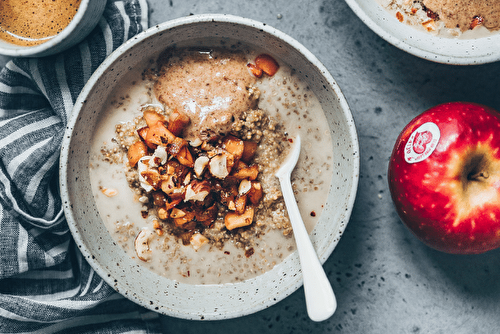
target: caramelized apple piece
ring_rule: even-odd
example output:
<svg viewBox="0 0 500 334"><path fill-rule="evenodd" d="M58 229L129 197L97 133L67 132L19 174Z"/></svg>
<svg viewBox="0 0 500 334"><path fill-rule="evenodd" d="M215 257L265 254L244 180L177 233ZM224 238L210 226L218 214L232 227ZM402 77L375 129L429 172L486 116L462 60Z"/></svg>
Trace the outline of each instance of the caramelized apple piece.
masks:
<svg viewBox="0 0 500 334"><path fill-rule="evenodd" d="M190 122L190 118L186 115L178 112L179 111L174 111L170 116L168 122L168 130L174 134L176 136L180 136L185 128Z"/></svg>
<svg viewBox="0 0 500 334"><path fill-rule="evenodd" d="M437 27L436 22L432 19L430 19L422 23L422 25L426 30L430 32L435 31L436 31Z"/></svg>
<svg viewBox="0 0 500 334"><path fill-rule="evenodd" d="M238 188L233 184L229 186L224 188L219 189L218 193L220 198L221 203L227 207L229 207L231 202L234 203L235 199L238 195Z"/></svg>
<svg viewBox="0 0 500 334"><path fill-rule="evenodd" d="M272 76L278 71L279 67L279 65L275 59L271 56L267 54L261 54L257 56L255 60L255 64L265 73L270 76Z"/></svg>
<svg viewBox="0 0 500 334"><path fill-rule="evenodd" d="M188 148L188 142L182 138L174 136L170 131L163 126L158 125L157 127L151 129L147 132L160 133L155 137L151 134L152 139L150 140L148 135L148 140L154 144L158 145L158 138L160 138L161 143L167 146L168 153L172 155L183 165L189 167L194 167L194 160Z"/></svg>
<svg viewBox="0 0 500 334"><path fill-rule="evenodd" d="M178 204L182 202L182 197L173 197L175 198L169 197L165 206L165 208L167 211L172 209L176 207Z"/></svg>
<svg viewBox="0 0 500 334"><path fill-rule="evenodd" d="M168 219L169 216L168 212L165 208L161 207L157 209L157 215L159 219L164 220Z"/></svg>
<svg viewBox="0 0 500 334"><path fill-rule="evenodd" d="M263 191L260 183L255 181L252 181L252 185L250 189L247 194L248 199L252 205L257 206L263 196Z"/></svg>
<svg viewBox="0 0 500 334"><path fill-rule="evenodd" d="M482 16L478 15L476 16L474 16L469 29L471 29L471 30L478 26L482 25L484 22L484 18Z"/></svg>
<svg viewBox="0 0 500 334"><path fill-rule="evenodd" d="M217 204L213 204L212 206L203 211L196 211L195 216L196 214L196 220L200 222L201 224L205 226L209 226L216 220L218 213L218 209Z"/></svg>
<svg viewBox="0 0 500 334"><path fill-rule="evenodd" d="M247 196L245 195L240 195L236 198L235 205L235 209L236 213L240 214L240 215L244 213L245 211L247 200Z"/></svg>
<svg viewBox="0 0 500 334"><path fill-rule="evenodd" d="M176 159L183 165L189 167L194 167L194 160L192 156L190 150L189 152L188 146L183 146L185 147L182 147L178 154L175 155Z"/></svg>
<svg viewBox="0 0 500 334"><path fill-rule="evenodd" d="M147 133L149 129L148 127L144 127L137 130L137 132L138 134L141 139L141 140L145 141L147 136Z"/></svg>
<svg viewBox="0 0 500 334"><path fill-rule="evenodd" d="M171 210L170 217L174 219L180 218L183 218L186 214L186 212L178 208L174 208Z"/></svg>
<svg viewBox="0 0 500 334"><path fill-rule="evenodd" d="M158 207L163 207L166 203L167 202L166 197L164 193L160 191L154 191L153 193L152 191L153 203L154 205Z"/></svg>
<svg viewBox="0 0 500 334"><path fill-rule="evenodd" d="M155 189L159 189L161 178L160 180L160 175L157 170L151 169L150 169L140 173L140 174L145 180L145 181Z"/></svg>
<svg viewBox="0 0 500 334"><path fill-rule="evenodd" d="M402 13L398 11L396 14L396 18L397 18L399 22L403 22L404 20L404 18L402 14L400 14Z"/></svg>
<svg viewBox="0 0 500 334"><path fill-rule="evenodd" d="M263 73L262 69L260 68L256 65L252 63L248 63L247 66L250 71L254 76L258 78L262 77Z"/></svg>
<svg viewBox="0 0 500 334"><path fill-rule="evenodd" d="M244 141L244 147L241 159L243 162L248 163L252 160L254 156L258 146L258 143L251 141Z"/></svg>
<svg viewBox="0 0 500 334"><path fill-rule="evenodd" d="M178 161L174 160L169 160L165 166L168 175L174 175L176 178L178 183L179 182L185 179L187 174L190 172L190 169L186 166L179 163ZM177 182L176 185L177 187Z"/></svg>
<svg viewBox="0 0 500 334"><path fill-rule="evenodd" d="M179 227L182 227L187 228L184 225L190 222L194 219L195 215L195 213L193 212L186 212L182 217L176 218L173 219L175 225Z"/></svg>
<svg viewBox="0 0 500 334"><path fill-rule="evenodd" d="M159 122L163 122L165 121L165 117L164 116L159 114L154 108L146 108L143 112L143 116L146 123L148 127L152 127L153 126Z"/></svg>
<svg viewBox="0 0 500 334"><path fill-rule="evenodd" d="M244 150L244 141L236 137L229 135L224 138L222 144L222 148L233 155L234 159L234 160L238 160L242 157Z"/></svg>
<svg viewBox="0 0 500 334"><path fill-rule="evenodd" d="M251 206L247 206L243 214L239 214L236 212L228 212L225 217L224 221L225 225L228 230L233 230L233 229L245 226L252 224L254 215L254 208Z"/></svg>
<svg viewBox="0 0 500 334"><path fill-rule="evenodd" d="M162 122L157 122L157 123L149 127L146 137L145 141L149 148L155 148L159 145L165 145L173 142L176 138L165 126Z"/></svg>
<svg viewBox="0 0 500 334"><path fill-rule="evenodd" d="M231 176L237 179L246 179L255 180L257 177L259 172L258 165L255 164L248 167L242 168L235 171L231 174Z"/></svg>
<svg viewBox="0 0 500 334"><path fill-rule="evenodd" d="M142 141L138 141L133 144L130 147L127 154L128 160L131 167L134 167L138 162L141 158L147 155L147 146Z"/></svg>

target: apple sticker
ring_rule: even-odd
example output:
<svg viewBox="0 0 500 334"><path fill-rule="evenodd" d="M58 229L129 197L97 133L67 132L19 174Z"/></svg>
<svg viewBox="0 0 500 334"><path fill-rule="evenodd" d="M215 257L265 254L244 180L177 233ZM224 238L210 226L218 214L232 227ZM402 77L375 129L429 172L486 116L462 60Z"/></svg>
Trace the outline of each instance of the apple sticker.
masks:
<svg viewBox="0 0 500 334"><path fill-rule="evenodd" d="M439 142L440 136L440 132L439 128L435 123L431 122L427 122L416 129L411 135L405 147L404 156L406 162L411 163L416 163L424 160L431 155L437 146Z"/></svg>

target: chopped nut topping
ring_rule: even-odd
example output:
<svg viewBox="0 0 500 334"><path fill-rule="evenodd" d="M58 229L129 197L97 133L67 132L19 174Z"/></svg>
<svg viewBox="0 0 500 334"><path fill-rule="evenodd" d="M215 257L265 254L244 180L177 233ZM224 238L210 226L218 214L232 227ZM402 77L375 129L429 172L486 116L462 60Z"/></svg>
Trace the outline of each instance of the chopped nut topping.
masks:
<svg viewBox="0 0 500 334"><path fill-rule="evenodd" d="M194 167L194 171L197 177L199 178L202 174L207 166L210 160L207 156L200 156L195 160Z"/></svg>
<svg viewBox="0 0 500 334"><path fill-rule="evenodd" d="M209 194L209 190L201 190L193 189L193 188L192 184L189 184L186 189L185 197L184 201L190 201L188 200L199 201L203 201L208 194Z"/></svg>
<svg viewBox="0 0 500 334"><path fill-rule="evenodd" d="M217 155L212 158L211 159L209 163L209 169L211 174L215 177L222 179L226 178L229 174L228 168L227 165L227 156L222 154L221 155Z"/></svg>
<svg viewBox="0 0 500 334"><path fill-rule="evenodd" d="M203 245L208 243L209 240L206 237L199 233L196 233L191 236L190 243L193 247L196 250L200 249Z"/></svg>
<svg viewBox="0 0 500 334"><path fill-rule="evenodd" d="M250 190L252 186L251 180L245 179L240 182L238 190L239 194L242 195L247 194Z"/></svg>
<svg viewBox="0 0 500 334"><path fill-rule="evenodd" d="M153 238L154 234L152 231L148 230L141 230L137 236L135 240L135 247L136 253L139 259L146 262L150 261L152 257L152 252L149 244L150 242Z"/></svg>

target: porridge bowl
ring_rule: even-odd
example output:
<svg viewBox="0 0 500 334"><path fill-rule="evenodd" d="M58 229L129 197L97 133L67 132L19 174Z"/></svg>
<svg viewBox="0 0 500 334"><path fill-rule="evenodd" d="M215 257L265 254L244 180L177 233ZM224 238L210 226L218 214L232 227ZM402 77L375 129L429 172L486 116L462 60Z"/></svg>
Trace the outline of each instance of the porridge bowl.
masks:
<svg viewBox="0 0 500 334"><path fill-rule="evenodd" d="M275 304L302 286L300 263L279 192L274 189L278 181L272 172L286 156L295 135L300 134L303 146L297 167L292 177L296 197L313 244L322 263L330 256L346 228L356 195L359 173L359 148L354 121L341 90L323 65L306 49L292 38L265 24L235 16L207 14L184 17L155 26L128 41L107 58L90 79L78 98L63 141L60 163L60 185L66 217L75 241L85 258L100 276L120 293L142 306L166 315L193 320L217 320L247 315ZM231 134L222 136L220 123L215 136L204 129L199 137L182 136L200 129L204 120L193 114L183 134L175 130L180 108L186 114L197 95L203 95L200 101L228 83L231 91L242 92L257 104L239 116L233 110ZM187 87L189 104L169 106L184 90L169 93L171 88ZM251 87L239 89L234 72L252 81ZM233 197L222 190L238 181L239 187ZM254 147L256 164L247 161L247 147ZM136 144L149 152L136 159ZM222 110L222 92L212 98ZM190 211L209 202L213 195L214 202L201 211ZM182 197L176 197L170 185L183 190ZM205 222L213 207L218 209L210 222ZM246 203L242 212L237 205L244 196ZM250 193L256 189L263 189L257 199ZM211 67L189 67L207 62ZM170 137L154 137L159 133L168 133ZM202 170L198 169L200 161L207 161ZM243 147L240 156L233 147ZM185 172L180 178L176 172L179 168ZM223 71L232 64L237 64L228 72ZM153 182L154 174L163 181ZM205 76L216 81L203 82Z"/></svg>
<svg viewBox="0 0 500 334"><path fill-rule="evenodd" d="M357 16L372 30L386 41L403 50L415 56L439 63L459 65L470 65L490 63L500 60L500 34L499 30L491 32L482 27L467 31L455 38L456 31L450 30L452 35L446 33L427 32L425 26L431 29L435 28L434 23L427 15L420 13L423 18L424 22L418 22L413 25L407 24L407 20L417 20L418 12L414 15L398 9L388 10L380 4L391 4L390 0L346 0L346 2ZM448 29L440 29L443 31Z"/></svg>

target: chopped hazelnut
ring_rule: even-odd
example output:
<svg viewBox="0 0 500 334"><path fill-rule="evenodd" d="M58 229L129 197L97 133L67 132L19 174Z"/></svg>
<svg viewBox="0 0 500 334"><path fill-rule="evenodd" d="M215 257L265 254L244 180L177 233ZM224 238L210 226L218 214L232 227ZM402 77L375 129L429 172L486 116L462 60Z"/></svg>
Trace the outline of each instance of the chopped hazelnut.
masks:
<svg viewBox="0 0 500 334"><path fill-rule="evenodd" d="M190 243L195 250L196 250L200 249L203 245L208 243L209 240L206 237L199 233L196 233L191 236Z"/></svg>
<svg viewBox="0 0 500 334"><path fill-rule="evenodd" d="M195 160L194 167L194 171L197 177L200 177L208 164L210 160L207 156L200 156Z"/></svg>
<svg viewBox="0 0 500 334"><path fill-rule="evenodd" d="M210 173L215 177L222 179L226 178L229 174L227 166L227 159L226 155L220 154L222 155L217 155L212 158L209 163L209 165Z"/></svg>

